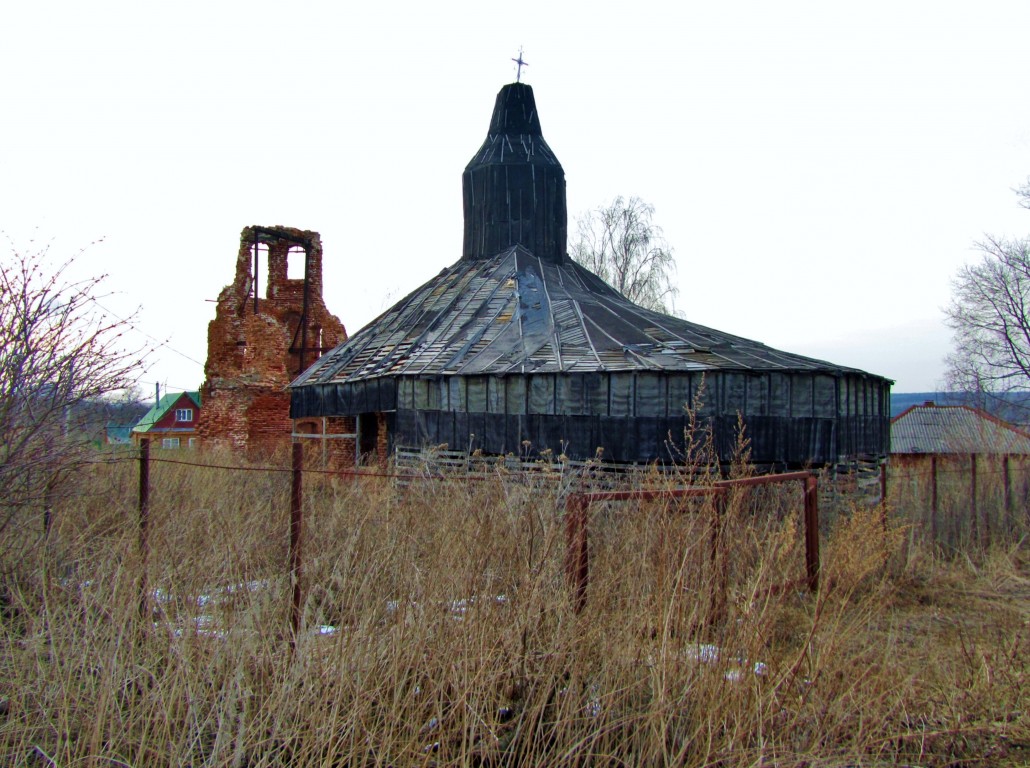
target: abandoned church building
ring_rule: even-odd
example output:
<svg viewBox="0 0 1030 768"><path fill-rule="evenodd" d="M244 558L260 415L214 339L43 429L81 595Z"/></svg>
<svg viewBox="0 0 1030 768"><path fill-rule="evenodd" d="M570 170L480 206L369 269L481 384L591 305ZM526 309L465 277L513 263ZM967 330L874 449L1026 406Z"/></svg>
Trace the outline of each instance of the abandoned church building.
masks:
<svg viewBox="0 0 1030 768"><path fill-rule="evenodd" d="M323 300L322 249L319 233L289 228L252 226L242 230L234 280L219 293L215 317L208 328L208 352L201 398L204 405L197 428L198 438L205 447L247 448L253 450L274 449L287 442L295 423L290 419L288 384L326 351L346 340L344 325L327 310ZM296 425L311 432L322 430L327 422L319 420Z"/></svg>
<svg viewBox="0 0 1030 768"><path fill-rule="evenodd" d="M885 457L889 442L889 379L780 350L634 305L567 255L566 181L562 166L544 139L531 86L515 82L500 89L486 139L463 173L464 243L461 258L306 369L291 385L291 416L296 420L353 418L358 452L384 455L388 448L440 445L498 455L548 449L575 459L592 458L601 449L605 461L631 463L675 461L675 445L687 424L686 408L705 387L700 416L711 424L720 459L728 460L735 444L739 412L746 424L753 462L777 467L831 464L855 458ZM214 396L206 400L214 414L221 410ZM247 295L243 285L235 287L241 301Z"/></svg>

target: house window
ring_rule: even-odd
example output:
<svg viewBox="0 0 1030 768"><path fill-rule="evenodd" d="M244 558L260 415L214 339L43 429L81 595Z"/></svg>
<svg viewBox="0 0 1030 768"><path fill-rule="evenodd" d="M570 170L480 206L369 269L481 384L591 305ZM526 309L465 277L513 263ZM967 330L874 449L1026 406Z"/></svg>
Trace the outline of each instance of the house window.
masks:
<svg viewBox="0 0 1030 768"><path fill-rule="evenodd" d="M175 414L175 421L180 422L188 422L193 420L193 409L187 408L176 409Z"/></svg>
<svg viewBox="0 0 1030 768"><path fill-rule="evenodd" d="M196 438L192 437L188 439L188 447L191 449L195 448L196 444Z"/></svg>
<svg viewBox="0 0 1030 768"><path fill-rule="evenodd" d="M162 449L178 449L180 446L180 438L162 438Z"/></svg>

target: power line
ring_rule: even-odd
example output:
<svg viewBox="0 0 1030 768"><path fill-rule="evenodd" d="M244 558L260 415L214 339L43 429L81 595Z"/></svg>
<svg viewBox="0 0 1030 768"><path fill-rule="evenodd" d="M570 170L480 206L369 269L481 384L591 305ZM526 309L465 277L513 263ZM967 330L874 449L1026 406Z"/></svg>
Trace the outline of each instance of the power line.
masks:
<svg viewBox="0 0 1030 768"><path fill-rule="evenodd" d="M131 321L110 310L91 296L89 301L91 301L116 320L124 323L141 335L158 345L158 349L166 349L204 368L204 363L176 349L166 341L151 336L144 330L136 325Z"/></svg>

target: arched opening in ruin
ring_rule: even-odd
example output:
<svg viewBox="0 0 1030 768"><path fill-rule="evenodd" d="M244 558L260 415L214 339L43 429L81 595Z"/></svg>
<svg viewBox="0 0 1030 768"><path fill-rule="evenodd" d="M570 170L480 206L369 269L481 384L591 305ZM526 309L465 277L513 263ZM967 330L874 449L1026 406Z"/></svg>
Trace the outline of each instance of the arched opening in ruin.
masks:
<svg viewBox="0 0 1030 768"><path fill-rule="evenodd" d="M302 280L305 278L306 264L306 250L301 246L294 245L289 248L287 252L287 274L286 276L288 280Z"/></svg>
<svg viewBox="0 0 1030 768"><path fill-rule="evenodd" d="M309 364L322 355L326 350L323 346L323 334L321 325L316 325L311 328L311 336L309 340L309 345L313 348L311 358Z"/></svg>
<svg viewBox="0 0 1030 768"><path fill-rule="evenodd" d="M267 269L268 265L269 248L268 244L259 242L251 242L249 246L250 270L250 276L247 285L247 299L252 302L259 296L263 278L261 269Z"/></svg>

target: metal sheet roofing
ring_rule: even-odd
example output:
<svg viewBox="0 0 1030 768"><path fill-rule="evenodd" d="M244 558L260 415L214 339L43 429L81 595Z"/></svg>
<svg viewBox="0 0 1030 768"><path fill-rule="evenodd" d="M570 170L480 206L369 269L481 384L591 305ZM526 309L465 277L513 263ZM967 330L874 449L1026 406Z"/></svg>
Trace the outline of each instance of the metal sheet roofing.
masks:
<svg viewBox="0 0 1030 768"><path fill-rule="evenodd" d="M778 350L756 342L636 306L582 266L567 260L559 264L538 258L521 246L511 247L488 260L461 260L410 294L303 373L291 386L351 382L392 375L460 375L642 371L800 371L865 374L861 371Z"/></svg>
<svg viewBox="0 0 1030 768"><path fill-rule="evenodd" d="M911 407L896 417L891 424L891 452L897 454L947 454L951 453L1004 454L1030 454L1030 436L980 410L966 406L947 406L923 405Z"/></svg>

